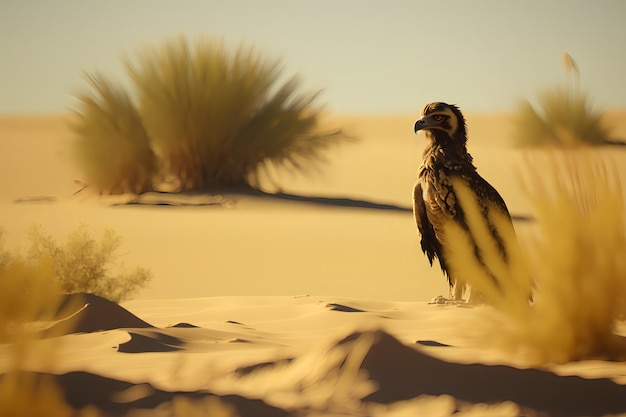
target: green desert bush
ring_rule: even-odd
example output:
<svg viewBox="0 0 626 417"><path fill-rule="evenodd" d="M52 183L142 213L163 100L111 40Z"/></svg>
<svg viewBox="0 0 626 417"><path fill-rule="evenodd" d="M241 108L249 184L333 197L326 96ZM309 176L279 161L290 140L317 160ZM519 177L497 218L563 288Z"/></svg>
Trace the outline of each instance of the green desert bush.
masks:
<svg viewBox="0 0 626 417"><path fill-rule="evenodd" d="M126 66L131 80L132 94L117 88L100 76L88 76L99 98L81 96L79 140L82 155L87 155L85 167L104 175L104 180L93 183L103 191L111 192L144 190L149 184L144 174L152 172L152 149L157 157L159 172L151 177L153 182L167 182L179 190L194 190L223 185L260 187L259 177L271 167L278 166L302 171L309 162L321 160L322 152L345 137L339 130L324 130L321 126L322 109L314 103L318 95L301 93L298 77L283 78L281 62L266 59L251 47L228 48L224 41L198 40L193 42L181 37L157 46L147 47L134 59L127 59ZM131 161L140 159L141 175L129 169L116 169L108 164ZM127 120L123 131L118 128L117 119ZM106 180L108 174L111 179L112 187Z"/></svg>
<svg viewBox="0 0 626 417"><path fill-rule="evenodd" d="M602 161L590 159L589 154L560 156L553 155L543 162L549 168L540 172L530 169L529 177L524 186L531 202L536 220L534 237L524 245L517 245L515 236L507 233L507 248L510 254L509 265L489 265L493 271L497 271L498 285L476 264L473 246L466 244L462 230L455 230L459 237L450 242L455 255L453 266L477 289L494 308L496 318L486 326L489 341L498 343L511 350L524 355L533 364L557 363L590 358L626 359L626 344L614 334L616 326L626 312L626 224L623 198L617 174L608 170ZM490 258L489 253L497 251L491 234L481 216L471 216L479 207L470 193L456 193L468 217L473 236L479 236L477 245L487 262ZM531 279L534 284L534 299L530 303L527 290ZM500 259L493 253L492 259Z"/></svg>
<svg viewBox="0 0 626 417"><path fill-rule="evenodd" d="M140 116L127 92L123 88L112 83L99 73L85 75L86 80L91 88L90 91L79 95L80 106L76 113L76 120L72 127L77 137L75 148L78 163L82 168L88 182L103 192L116 194L125 192L138 193L151 190L153 177L156 170L156 159L151 147Z"/></svg>
<svg viewBox="0 0 626 417"><path fill-rule="evenodd" d="M560 146L571 146L584 144L591 145L598 145L610 141L610 131L604 124L602 112L594 108L588 95L580 89L579 74L578 67L569 54L565 53L562 58L568 75L568 82L564 85L553 87L542 92L537 101L537 106L533 106L528 100L521 101L517 113L515 135L516 143L523 146L555 145Z"/></svg>
<svg viewBox="0 0 626 417"><path fill-rule="evenodd" d="M122 238L110 229L105 229L99 241L92 237L87 227L83 224L70 234L63 244L44 232L41 226L35 225L29 229L28 235L30 242L28 257L33 264L39 264L47 260L52 264L55 279L59 284L64 292L71 293L83 292L95 294L116 302L122 301L129 298L146 285L152 278L151 271L143 267L136 267L129 270L118 262L118 250L122 243Z"/></svg>

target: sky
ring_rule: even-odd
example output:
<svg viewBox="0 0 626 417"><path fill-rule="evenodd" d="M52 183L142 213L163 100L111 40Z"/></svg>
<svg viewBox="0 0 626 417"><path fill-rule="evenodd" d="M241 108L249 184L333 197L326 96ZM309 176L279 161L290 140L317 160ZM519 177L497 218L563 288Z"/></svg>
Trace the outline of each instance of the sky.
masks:
<svg viewBox="0 0 626 417"><path fill-rule="evenodd" d="M426 102L445 101L473 111L507 111L515 108L521 99L532 99L543 89L565 82L566 74L561 63L561 54L566 50L576 61L581 71L581 84L599 107L626 108L626 1L622 0L378 0L193 0L177 1L155 0L0 0L0 113L48 113L65 111L76 103L73 95L85 87L81 74L85 71L99 71L116 80L124 80L123 59L137 54L148 45L155 45L182 34L190 37L221 38L233 45L250 44L270 59L278 59L283 63L285 76L299 75L305 92L322 91L318 102L333 112L367 114L417 113Z"/></svg>

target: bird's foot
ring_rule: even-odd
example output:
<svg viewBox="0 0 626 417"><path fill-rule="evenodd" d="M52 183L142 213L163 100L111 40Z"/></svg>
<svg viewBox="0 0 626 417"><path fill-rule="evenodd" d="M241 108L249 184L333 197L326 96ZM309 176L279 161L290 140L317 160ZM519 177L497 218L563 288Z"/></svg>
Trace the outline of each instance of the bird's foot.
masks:
<svg viewBox="0 0 626 417"><path fill-rule="evenodd" d="M465 304L465 301L461 300L457 300L453 298L447 298L441 295L439 295L428 302L428 304L447 305L454 305Z"/></svg>

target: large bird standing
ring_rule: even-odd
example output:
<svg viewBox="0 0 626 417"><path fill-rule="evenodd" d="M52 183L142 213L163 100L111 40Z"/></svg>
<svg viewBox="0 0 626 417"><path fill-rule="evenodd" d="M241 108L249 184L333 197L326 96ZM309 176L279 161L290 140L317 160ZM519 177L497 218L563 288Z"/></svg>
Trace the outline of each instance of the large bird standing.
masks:
<svg viewBox="0 0 626 417"><path fill-rule="evenodd" d="M471 192L478 206L478 211L483 218L494 241L501 260L507 262L506 245L490 214L495 212L503 215L512 228L510 216L504 200L490 184L478 174L471 155L467 152L466 145L467 140L465 119L457 106L436 102L427 105L423 108L420 119L415 122L414 129L416 134L423 130L428 141L423 154L423 162L418 172L418 179L414 189L414 213L421 239L421 247L432 267L433 260L437 258L442 270L447 277L450 288L450 297L457 301L461 301L465 288L470 292L472 299L476 299L476 294L471 294L470 288L466 288L467 279L463 277L463 271L451 269L448 248L453 239L458 240L464 237L451 234L449 225L455 222L456 230L464 230L468 237L469 247L467 253L471 254L493 282L494 289L500 287L496 273L486 260L489 256L483 252L474 228L469 226L466 211L459 200L460 187L464 187Z"/></svg>

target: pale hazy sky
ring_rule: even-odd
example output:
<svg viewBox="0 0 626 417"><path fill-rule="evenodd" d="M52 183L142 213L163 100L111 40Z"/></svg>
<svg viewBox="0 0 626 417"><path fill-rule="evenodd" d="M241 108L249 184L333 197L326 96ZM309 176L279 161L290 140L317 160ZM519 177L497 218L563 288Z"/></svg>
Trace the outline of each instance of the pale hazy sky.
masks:
<svg viewBox="0 0 626 417"><path fill-rule="evenodd" d="M512 109L520 98L531 97L543 88L565 80L560 54L566 50L577 60L582 76L582 84L600 106L626 108L626 0L455 0L390 0L386 1L330 0L303 1L293 0L199 0L174 1L156 0L0 0L0 112L59 112L74 104L71 94L82 86L81 71L97 69L115 78L124 77L121 58L139 50L147 42L157 43L178 34L217 36L233 42L245 41L285 63L285 75L301 74L306 89L323 91L321 99L331 110L341 112L412 113L428 101L449 101L471 110Z"/></svg>

